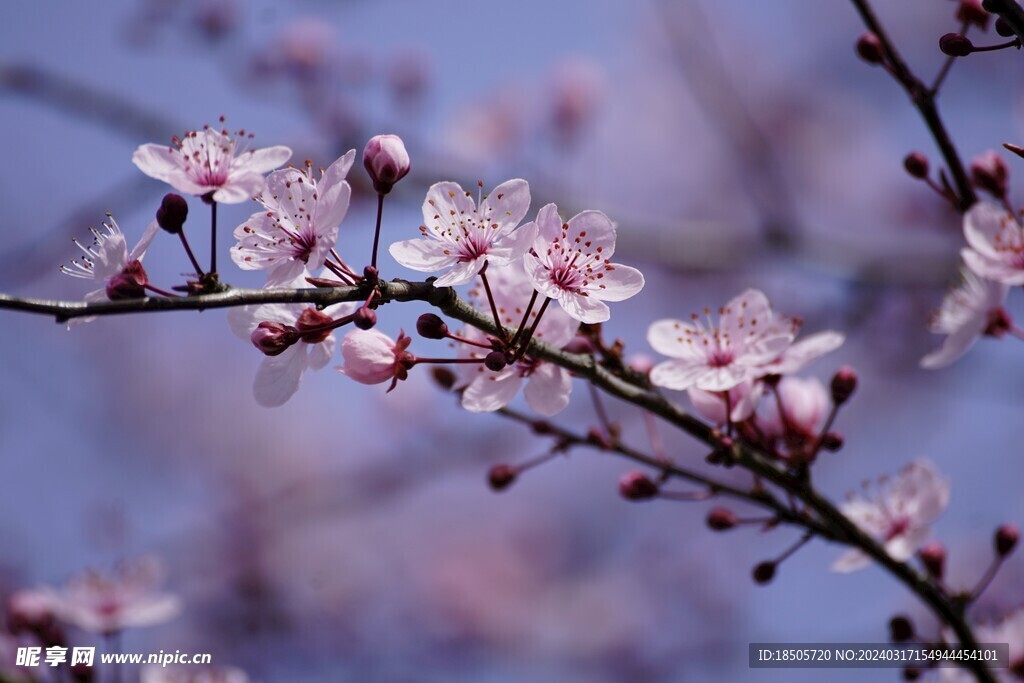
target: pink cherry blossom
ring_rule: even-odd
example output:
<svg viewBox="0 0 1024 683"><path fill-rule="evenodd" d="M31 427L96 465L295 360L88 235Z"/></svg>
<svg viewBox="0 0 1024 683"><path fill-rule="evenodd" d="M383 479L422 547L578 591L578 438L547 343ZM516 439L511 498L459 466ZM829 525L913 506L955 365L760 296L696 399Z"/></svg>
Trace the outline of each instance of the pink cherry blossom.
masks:
<svg viewBox="0 0 1024 683"><path fill-rule="evenodd" d="M144 557L123 565L112 575L91 571L73 579L63 587L50 593L55 614L59 619L91 633L110 635L126 629L156 625L174 618L181 611L178 597L160 591L159 587L163 581L163 570L159 561L151 557Z"/></svg>
<svg viewBox="0 0 1024 683"><path fill-rule="evenodd" d="M1019 219L998 205L987 202L978 202L964 215L964 232L968 247L960 251L965 263L978 276L1012 286L1024 284L1024 232Z"/></svg>
<svg viewBox="0 0 1024 683"><path fill-rule="evenodd" d="M921 366L928 369L945 367L962 357L982 335L1000 336L1006 332L1010 324L1009 318L1003 307L1009 288L1006 284L978 277L971 270L964 270L962 282L945 296L939 308L932 316L930 326L931 332L947 335L941 347L921 359Z"/></svg>
<svg viewBox="0 0 1024 683"><path fill-rule="evenodd" d="M394 389L398 381L406 379L414 356L406 350L412 340L401 332L396 342L377 329L363 330L356 329L349 332L342 341L341 351L345 366L337 368L341 373L360 383L367 384L378 384L391 381L388 391Z"/></svg>
<svg viewBox="0 0 1024 683"><path fill-rule="evenodd" d="M460 380L456 387L465 389L462 395L462 406L472 412L491 412L507 405L515 396L525 381L524 396L531 408L543 416L551 416L563 410L569 403L572 386L570 373L562 368L541 359L525 356L513 364L497 372L487 369L482 363L459 365ZM521 263L515 263L503 268L487 271L502 326L515 332L523 318L534 291ZM549 309L543 315L534 334L535 338L561 349L573 339L580 324L560 309ZM480 288L469 293L474 304L481 312L491 316L489 303ZM481 359L488 353L483 349L461 344L459 351L460 357ZM467 327L461 336L476 341L486 341L486 335L474 327ZM536 318L538 311L536 305L527 322L529 326Z"/></svg>
<svg viewBox="0 0 1024 683"><path fill-rule="evenodd" d="M355 150L351 150L337 160L317 179L310 169L289 168L273 172L266 178L266 187L256 198L264 210L253 214L233 231L238 243L231 251L232 260L243 270L268 270L268 284L278 284L291 281L306 269L313 271L321 268L338 238L339 225L347 213L352 189L346 178L355 157Z"/></svg>
<svg viewBox="0 0 1024 683"><path fill-rule="evenodd" d="M868 492L865 496L853 495L840 506L841 511L864 531L883 544L887 553L895 560L906 561L925 544L931 534L930 526L946 508L949 502L950 482L936 471L931 462L920 458L908 465L893 479L881 479L876 490ZM870 558L858 549L851 549L840 556L831 566L834 571L846 573L865 567L870 563Z"/></svg>
<svg viewBox="0 0 1024 683"><path fill-rule="evenodd" d="M408 268L423 272L434 272L449 269L433 283L438 287L469 283L489 262L501 267L521 257L533 241L536 234L536 225L528 224L516 229L530 206L530 191L526 180L513 179L499 185L477 205L469 192L454 182L440 182L431 187L422 208L424 223L420 230L424 237L393 243L389 250L397 262Z"/></svg>
<svg viewBox="0 0 1024 683"><path fill-rule="evenodd" d="M708 318L706 326L695 313L690 322L668 319L656 321L648 329L648 341L655 350L672 359L658 364L651 370L651 381L657 386L678 390L695 388L707 391L726 391L748 380L755 379L766 374L764 366L778 360L793 342L797 325L791 320L774 316L767 298L762 292L750 289L740 294L719 310L719 319L716 326L706 308L705 314Z"/></svg>
<svg viewBox="0 0 1024 683"><path fill-rule="evenodd" d="M216 130L207 126L199 131L187 131L182 138L173 138L171 146L151 143L142 145L133 153L132 162L146 175L165 182L182 193L204 197L209 195L214 202L231 204L244 202L260 191L264 181L263 175L286 162L293 154L288 147L276 146L254 150L247 149L253 136L242 131L232 134L225 129Z"/></svg>
<svg viewBox="0 0 1024 683"><path fill-rule="evenodd" d="M543 295L555 299L572 318L584 323L599 323L610 319L610 310L606 303L625 300L637 294L644 286L644 277L637 269L612 262L616 238L614 225L606 215L598 211L584 211L563 223L554 204L548 204L540 210L537 217L538 235L530 250L524 257L524 264L535 289Z"/></svg>
<svg viewBox="0 0 1024 683"><path fill-rule="evenodd" d="M279 407L288 401L298 390L306 370L320 370L329 363L333 355L336 342L334 332L330 331L300 337L299 341L275 355L265 357L257 371L253 386L253 394L258 404L264 407ZM253 333L262 322L270 322L298 328L301 333L303 325L307 327L326 323L354 312L359 305L350 301L326 307L321 312L306 304L267 304L234 308L229 311L227 317L230 328L239 337L251 343ZM282 287L303 288L309 286L305 279L308 273L304 271L291 282L283 283Z"/></svg>

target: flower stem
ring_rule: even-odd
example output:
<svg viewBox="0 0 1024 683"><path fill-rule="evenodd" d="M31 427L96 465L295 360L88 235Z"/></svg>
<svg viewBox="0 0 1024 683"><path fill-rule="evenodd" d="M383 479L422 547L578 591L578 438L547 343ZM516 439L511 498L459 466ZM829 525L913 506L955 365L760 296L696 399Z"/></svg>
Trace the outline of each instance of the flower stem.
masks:
<svg viewBox="0 0 1024 683"><path fill-rule="evenodd" d="M202 277L204 273L197 260L189 244L185 235L184 228L182 228L178 233L180 239L188 257L191 262L197 276Z"/></svg>
<svg viewBox="0 0 1024 683"><path fill-rule="evenodd" d="M486 273L489 263L484 265L479 274L481 278L494 320L497 329L502 339L507 342L508 340L508 334L502 324Z"/></svg>
<svg viewBox="0 0 1024 683"><path fill-rule="evenodd" d="M371 265L372 267L376 268L377 264L377 257L382 219L382 214L384 203L384 194L378 193L377 211L375 232L372 250Z"/></svg>
<svg viewBox="0 0 1024 683"><path fill-rule="evenodd" d="M541 320L543 315L551 301L551 297L546 297L540 308L534 321L526 335L522 339L517 353L515 357L517 361L524 355Z"/></svg>
<svg viewBox="0 0 1024 683"><path fill-rule="evenodd" d="M217 202L211 200L211 244L210 267L209 271L211 275L217 275L217 270L216 260L217 258Z"/></svg>

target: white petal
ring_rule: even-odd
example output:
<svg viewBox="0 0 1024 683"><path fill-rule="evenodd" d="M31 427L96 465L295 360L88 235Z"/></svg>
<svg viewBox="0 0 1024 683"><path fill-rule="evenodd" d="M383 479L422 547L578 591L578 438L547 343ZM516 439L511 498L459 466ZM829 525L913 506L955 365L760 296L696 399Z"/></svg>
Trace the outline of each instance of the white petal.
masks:
<svg viewBox="0 0 1024 683"><path fill-rule="evenodd" d="M617 302L627 299L640 292L645 283L642 273L637 269L619 264L612 264L612 269L603 271L603 277L592 281L589 290L591 294L605 301Z"/></svg>
<svg viewBox="0 0 1024 683"><path fill-rule="evenodd" d="M736 364L732 364L721 367L708 367L695 384L696 388L708 391L729 391L741 383L753 377L754 372L751 368Z"/></svg>
<svg viewBox="0 0 1024 683"><path fill-rule="evenodd" d="M137 260L142 260L145 254L160 228L158 223L155 219L147 227L139 241L131 251L128 257L128 261Z"/></svg>
<svg viewBox="0 0 1024 683"><path fill-rule="evenodd" d="M225 204L236 204L246 202L259 193L264 188L264 179L262 175L251 173L232 175L227 183L214 191L213 198L215 202Z"/></svg>
<svg viewBox="0 0 1024 683"><path fill-rule="evenodd" d="M607 321L610 317L610 309L604 302L593 297L562 290L558 292L557 299L563 310L573 318L583 323L593 324Z"/></svg>
<svg viewBox="0 0 1024 683"><path fill-rule="evenodd" d="M656 386L674 390L686 390L695 385L702 376L708 372L708 367L700 363L695 363L683 360L669 360L658 364L651 370L650 377L652 383Z"/></svg>
<svg viewBox="0 0 1024 683"><path fill-rule="evenodd" d="M263 148L244 153L234 160L232 171L236 169L243 170L247 173L264 174L277 168L289 160L292 155L292 150L285 146L274 146Z"/></svg>
<svg viewBox="0 0 1024 683"><path fill-rule="evenodd" d="M567 245L572 246L578 238L581 243L590 242L593 248L602 247L601 256L605 259L610 259L614 254L616 238L613 222L603 212L592 210L586 210L569 219L565 238Z"/></svg>
<svg viewBox="0 0 1024 683"><path fill-rule="evenodd" d="M938 369L949 365L963 356L976 342L984 330L987 324L986 320L977 315L969 325L964 325L946 338L940 348L925 356L920 363L921 367L927 369Z"/></svg>
<svg viewBox="0 0 1024 683"><path fill-rule="evenodd" d="M434 285L436 287L455 286L465 284L472 281L488 261L486 256L481 256L475 259L457 264L449 271L435 280Z"/></svg>
<svg viewBox="0 0 1024 683"><path fill-rule="evenodd" d="M861 551L857 549L852 549L845 552L836 559L831 566L832 571L840 573L849 573L867 567L871 562L869 557Z"/></svg>
<svg viewBox="0 0 1024 683"><path fill-rule="evenodd" d="M334 353L335 345L335 339L333 334L322 342L316 344L310 345L308 357L309 367L313 370L319 370L326 366L330 361ZM299 343L304 345L304 342Z"/></svg>
<svg viewBox="0 0 1024 683"><path fill-rule="evenodd" d="M389 248L392 257L400 264L408 268L422 272L435 272L452 265L456 262L455 256L446 252L447 248L444 243L428 238L418 238L393 243Z"/></svg>
<svg viewBox="0 0 1024 683"><path fill-rule="evenodd" d="M542 362L534 371L528 380L524 390L524 397L531 408L541 415L547 417L558 413L568 406L572 387L571 376L567 371L551 363Z"/></svg>
<svg viewBox="0 0 1024 683"><path fill-rule="evenodd" d="M828 330L809 336L798 341L789 346L777 360L765 367L766 374L787 374L797 372L819 357L840 347L845 341L844 335L836 331Z"/></svg>
<svg viewBox="0 0 1024 683"><path fill-rule="evenodd" d="M1013 221L1005 209L993 203L981 201L974 204L964 217L964 235L969 246L986 257L998 260L1002 258L995 248L996 239L1002 233L1008 222Z"/></svg>
<svg viewBox="0 0 1024 683"><path fill-rule="evenodd" d="M985 278L1012 286L1024 285L1024 269L1015 268L1006 264L1002 261L989 258L983 254L968 248L961 249L961 255L968 268L980 277Z"/></svg>
<svg viewBox="0 0 1024 683"><path fill-rule="evenodd" d="M486 372L475 379L464 391L462 399L462 406L471 412L492 412L508 404L517 393L522 380L514 369L508 368L500 373Z"/></svg>
<svg viewBox="0 0 1024 683"><path fill-rule="evenodd" d="M260 366L254 382L253 391L257 403L264 407L277 407L282 405L295 394L299 387L308 362L306 349L297 343L277 356L267 357Z"/></svg>
<svg viewBox="0 0 1024 683"><path fill-rule="evenodd" d="M492 262L496 265L504 266L522 257L533 244L537 236L537 224L529 223L520 227L504 237L488 250L488 254Z"/></svg>
<svg viewBox="0 0 1024 683"><path fill-rule="evenodd" d="M662 319L651 324L648 330L647 337L648 342L655 351L663 355L673 358L682 358L694 361L703 361L704 355L691 343L687 343L687 332L694 333L694 328L688 323L673 319Z"/></svg>

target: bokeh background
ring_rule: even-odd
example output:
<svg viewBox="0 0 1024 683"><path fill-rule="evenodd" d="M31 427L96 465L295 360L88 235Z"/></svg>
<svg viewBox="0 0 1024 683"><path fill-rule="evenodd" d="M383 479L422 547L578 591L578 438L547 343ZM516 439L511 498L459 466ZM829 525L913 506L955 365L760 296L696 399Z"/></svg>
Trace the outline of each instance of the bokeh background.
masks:
<svg viewBox="0 0 1024 683"><path fill-rule="evenodd" d="M958 218L901 169L901 159L914 148L935 157L933 145L905 95L881 71L858 61L851 46L863 27L844 0L541 1L257 0L106 0L102 4L53 0L5 4L0 32L0 291L79 299L83 283L58 275L79 237L111 210L133 243L167 189L131 166L133 148L227 116L229 127L256 131L256 145L286 144L321 167L380 131L404 136L415 168L386 208L384 242L415 236L423 193L437 179L492 185L517 175L531 181L535 209L552 199L568 210L599 207L619 223L620 259L643 268L649 284L640 296L616 307L608 332L643 354L648 321L719 305L749 285L764 289L779 309L805 318L805 330L840 329L849 342L810 370L825 379L842 363L859 369L862 388L838 422L848 446L817 464L819 486L834 498L917 457L929 457L954 480L951 506L936 528L950 549L950 582L971 585L988 563L991 532L1001 521L1023 520L1020 342L983 340L962 362L937 373L918 369L918 359L940 341L926 331L927 316L957 272ZM101 320L69 331L45 318L0 314L0 592L64 580L87 567L105 568L145 552L160 555L187 610L173 623L127 634L125 649L210 651L216 664L240 666L257 681L559 682L664 681L820 681L821 671L749 671L745 646L752 641L884 641L888 617L899 610L930 621L896 582L875 568L844 576L827 571L839 549L816 542L785 563L771 586L754 587L749 570L796 539L795 531L714 533L704 527L705 504L627 504L615 490L627 463L581 450L532 472L499 496L484 484L488 467L537 455L545 445L500 417L468 415L419 372L392 393L351 383L330 369L311 375L286 407L269 411L255 405L250 384L261 357L229 332L222 311ZM964 158L1024 137L1018 54L975 54L954 67L940 99L946 119ZM956 27L950 0L902 0L879 10L913 67L928 78L942 64L936 38ZM366 261L372 235L372 193L357 166L353 207L342 226L340 250L356 266ZM1024 565L1009 563L976 611L983 618L1020 605ZM159 234L145 265L157 283L178 283L187 263L172 238ZM579 384L560 422L584 431L596 418ZM411 329L421 309L409 304L381 310L382 330ZM645 446L643 422L633 408L609 402L629 441ZM662 430L672 455L695 465L704 456L701 446ZM828 671L829 681L897 680L898 671ZM204 261L203 205L192 200L191 235ZM230 266L223 233L220 270L235 285L261 284ZM234 227L254 209L221 206L221 225ZM410 275L385 257L385 276Z"/></svg>

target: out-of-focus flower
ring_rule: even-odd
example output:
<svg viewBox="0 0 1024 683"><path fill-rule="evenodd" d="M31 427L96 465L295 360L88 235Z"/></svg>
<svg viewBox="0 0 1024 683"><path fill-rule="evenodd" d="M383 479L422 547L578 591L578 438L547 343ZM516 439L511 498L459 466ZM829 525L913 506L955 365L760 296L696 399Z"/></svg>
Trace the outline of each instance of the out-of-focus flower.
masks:
<svg viewBox="0 0 1024 683"><path fill-rule="evenodd" d="M276 50L262 51L260 58L275 60L267 66L282 70L296 78L305 78L322 71L327 68L335 51L338 38L334 27L320 19L307 17L303 17L291 21L282 26L276 38Z"/></svg>
<svg viewBox="0 0 1024 683"><path fill-rule="evenodd" d="M276 146L254 150L247 149L253 136L242 131L233 134L224 129L218 131L208 126L199 131L187 131L182 138L173 138L171 146L152 143L142 145L133 153L132 162L146 175L167 183L180 192L211 199L215 202L232 204L243 202L257 194L263 186L264 174L278 167L289 159L292 153L288 147Z"/></svg>
<svg viewBox="0 0 1024 683"><path fill-rule="evenodd" d="M308 167L303 169L289 168L273 172L266 178L266 189L255 198L265 209L253 214L233 231L238 243L231 251L232 260L243 270L268 269L268 284L276 285L293 280L306 269L312 271L320 268L337 241L340 222L344 219L350 203L351 187L346 178L355 158L355 150L351 150L336 161L317 179Z"/></svg>
<svg viewBox="0 0 1024 683"><path fill-rule="evenodd" d="M529 186L525 180L513 179L499 185L477 205L470 193L454 182L440 182L431 187L422 208L424 223L420 230L424 237L393 243L389 252L403 266L422 272L448 271L433 283L438 287L468 283L489 263L505 265L522 256L536 237L536 226L531 223L516 229L528 210L530 202Z"/></svg>
<svg viewBox="0 0 1024 683"><path fill-rule="evenodd" d="M91 229L94 239L92 244L88 246L73 240L83 253L81 260L72 260L70 264L59 269L66 275L97 282L102 286L85 294L84 299L88 302L104 300L108 298L108 286L124 274L129 268L136 269L133 265L142 261L149 246L159 230L159 225L155 220L147 227L139 241L129 253L124 235L116 221L108 214L108 220L102 224L104 229ZM78 322L86 322L94 317L74 319ZM128 273L129 277L135 278L135 273Z"/></svg>
<svg viewBox="0 0 1024 683"><path fill-rule="evenodd" d="M1009 173L1009 169L999 153L994 150L989 150L974 158L970 164L971 180L978 187L988 192L997 198L1002 199L1006 196Z"/></svg>
<svg viewBox="0 0 1024 683"><path fill-rule="evenodd" d="M973 630L978 643L1007 643L1009 647L1009 654L1006 668L991 669L1000 683L1016 683L1024 678L1024 608L1019 608L998 622L991 624L975 624ZM956 667L940 667L941 683L970 683L976 679L969 671ZM956 642L955 636L951 633L947 633L947 641Z"/></svg>
<svg viewBox="0 0 1024 683"><path fill-rule="evenodd" d="M388 194L395 183L402 179L410 170L410 159L402 139L396 135L386 134L375 136L369 140L363 151L363 164L372 180L374 188L379 194Z"/></svg>
<svg viewBox="0 0 1024 683"><path fill-rule="evenodd" d="M230 328L238 337L255 344L259 341L253 336L262 322L276 323L295 329L298 334L298 341L275 353L267 355L257 371L253 386L253 394L258 404L265 407L280 407L295 394L307 369L318 370L326 366L332 358L336 343L333 331L304 332L354 312L360 304L352 302L343 302L318 311L310 306L302 304L267 304L234 308L229 311L227 317ZM300 288L308 286L304 278L309 274L303 271L298 277L282 286ZM266 354L267 349L259 347Z"/></svg>
<svg viewBox="0 0 1024 683"><path fill-rule="evenodd" d="M730 407L731 421L737 423L746 420L753 414L764 391L763 383L748 379L733 387L728 390L728 406ZM693 388L689 388L687 394L697 413L713 423L721 425L726 423L727 403L725 392L711 392Z"/></svg>
<svg viewBox="0 0 1024 683"><path fill-rule="evenodd" d="M778 360L793 342L797 325L789 319L775 317L766 296L760 291L751 289L740 294L719 310L719 319L717 327L710 319L710 311L706 309L705 314L709 316L707 326L701 323L698 315L693 314L691 322L667 319L657 321L649 327L648 341L656 351L672 358L655 366L651 372L651 381L658 386L679 390L695 388L707 391L727 391L747 380L765 375L764 366Z"/></svg>
<svg viewBox="0 0 1024 683"><path fill-rule="evenodd" d="M592 210L581 212L564 224L560 218L555 204L547 204L537 215L537 236L530 251L524 256L524 264L535 289L543 295L557 300L563 310L576 320L585 323L599 323L610 319L610 310L605 301L621 301L636 295L644 286L644 277L638 269L611 262L615 247L616 237L613 223L605 214Z"/></svg>
<svg viewBox="0 0 1024 683"><path fill-rule="evenodd" d="M839 509L864 531L883 544L887 553L897 561L907 561L931 536L930 524L947 508L951 484L935 470L931 462L925 459L919 459L908 465L893 479L880 479L877 489L871 497L852 495ZM851 549L841 555L831 566L834 571L846 573L865 567L870 563L870 558L858 549Z"/></svg>
<svg viewBox="0 0 1024 683"><path fill-rule="evenodd" d="M113 575L90 571L71 580L62 588L52 591L51 598L54 612L60 620L92 633L108 635L117 633L125 629L156 625L174 618L180 612L180 601L176 596L159 591L164 578L162 565L154 557L143 557L121 566Z"/></svg>
<svg viewBox="0 0 1024 683"><path fill-rule="evenodd" d="M249 678L242 670L235 668L168 667L167 667L151 665L142 668L140 675L140 683L249 683Z"/></svg>
<svg viewBox="0 0 1024 683"><path fill-rule="evenodd" d="M586 125L593 119L604 89L604 74L594 62L578 57L561 62L553 71L549 88L550 98L550 122L557 138L566 142L576 141Z"/></svg>
<svg viewBox="0 0 1024 683"><path fill-rule="evenodd" d="M763 410L758 414L757 423L760 430L767 438L778 438L787 437L790 441L804 443L817 438L832 408L830 392L818 378L783 377L774 390L778 393L778 400L770 398L765 400ZM784 417L780 414L778 405L781 401Z"/></svg>
<svg viewBox="0 0 1024 683"><path fill-rule="evenodd" d="M1006 333L1011 323L1003 306L1009 289L1006 284L978 277L971 270L964 270L962 282L945 296L939 309L932 315L930 326L931 332L947 335L941 347L921 359L921 366L928 369L945 367L962 357L982 335L1001 336Z"/></svg>
<svg viewBox="0 0 1024 683"><path fill-rule="evenodd" d="M1017 218L998 205L986 202L977 202L964 216L964 232L968 247L962 250L961 254L967 266L978 276L1013 286L1024 284L1024 229Z"/></svg>
<svg viewBox="0 0 1024 683"><path fill-rule="evenodd" d="M412 339L401 333L396 341L376 329L366 330L355 329L349 332L342 341L341 350L345 366L337 367L338 371L356 381L365 384L378 384L390 381L389 392L396 386L398 381L406 379L413 360L412 354L406 351Z"/></svg>
<svg viewBox="0 0 1024 683"><path fill-rule="evenodd" d="M515 396L525 380L524 397L532 409L544 416L551 416L563 410L569 403L572 384L569 372L558 366L540 359L526 356L497 372L488 369L482 364L460 364L460 382L455 386L466 389L462 395L462 406L472 412L491 412L507 405ZM534 290L520 263L515 263L503 268L487 271L501 325L515 331L522 321ZM561 349L574 338L579 324L561 309L546 310L533 336ZM487 350L463 344L459 348L459 356L466 358L485 358ZM479 311L490 314L489 302L479 290L474 290L470 295ZM476 328L467 327L461 336L482 343L488 338ZM536 305L525 325L531 325L539 312Z"/></svg>

